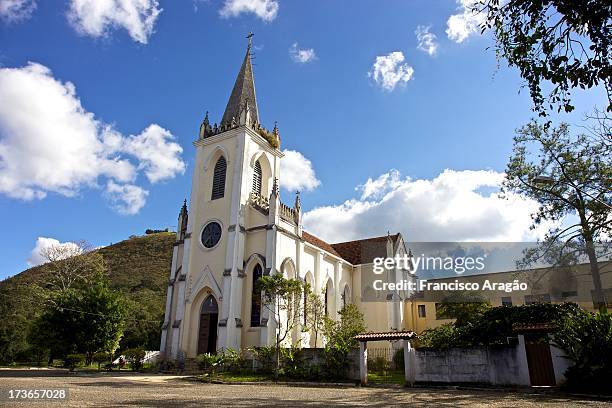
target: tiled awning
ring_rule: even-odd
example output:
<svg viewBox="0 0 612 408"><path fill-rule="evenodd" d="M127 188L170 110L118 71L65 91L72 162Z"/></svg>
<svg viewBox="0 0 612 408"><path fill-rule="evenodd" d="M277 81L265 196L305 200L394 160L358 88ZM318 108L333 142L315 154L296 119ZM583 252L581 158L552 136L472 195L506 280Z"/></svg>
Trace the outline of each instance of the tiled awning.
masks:
<svg viewBox="0 0 612 408"><path fill-rule="evenodd" d="M535 323L521 324L515 323L512 327L514 332L519 333L546 333L553 332L557 330L557 326L553 323Z"/></svg>
<svg viewBox="0 0 612 408"><path fill-rule="evenodd" d="M369 332L360 334L354 337L357 340L361 342L368 341L373 341L396 340L408 340L412 339L416 337L416 333L409 331L393 331L389 332Z"/></svg>

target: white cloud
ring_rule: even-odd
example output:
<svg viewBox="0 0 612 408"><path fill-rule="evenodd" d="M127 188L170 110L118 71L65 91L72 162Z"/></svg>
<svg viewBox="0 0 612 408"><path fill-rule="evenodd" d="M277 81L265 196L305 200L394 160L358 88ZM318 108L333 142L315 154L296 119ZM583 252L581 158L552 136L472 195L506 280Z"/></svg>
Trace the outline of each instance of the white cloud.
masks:
<svg viewBox="0 0 612 408"><path fill-rule="evenodd" d="M153 32L156 21L161 11L157 0L70 0L70 8L68 14L69 21L80 33L94 37L101 37L106 35L110 29L119 28L125 28L133 40L145 44Z"/></svg>
<svg viewBox="0 0 612 408"><path fill-rule="evenodd" d="M107 183L105 194L110 201L113 208L122 215L133 215L138 213L145 204L149 192L138 186L129 184L120 185L110 180Z"/></svg>
<svg viewBox="0 0 612 408"><path fill-rule="evenodd" d="M282 178L280 181L280 186L288 191L298 191L305 190L309 191L314 189L320 185L320 180L317 179L311 161L307 159L299 152L286 149L283 152L285 156L281 159L281 172Z"/></svg>
<svg viewBox="0 0 612 408"><path fill-rule="evenodd" d="M478 0L457 0L459 13L450 16L447 21L447 28L446 33L449 39L458 43L461 43L472 35L480 32L480 25L486 20L486 15L483 13L474 12L473 9L477 4Z"/></svg>
<svg viewBox="0 0 612 408"><path fill-rule="evenodd" d="M337 242L374 236L384 235L388 231L402 233L406 240L415 242L422 241L518 241L542 237L547 225L536 231L529 230L532 221L530 215L539 207L536 202L512 194L507 201L498 196L499 187L504 177L503 173L492 171L462 171L446 170L432 180L403 178L398 171L391 171L375 179L368 179L365 184L358 187L362 197L348 200L342 204L319 207L304 214L305 229L331 242ZM482 190L491 190L487 194Z"/></svg>
<svg viewBox="0 0 612 408"><path fill-rule="evenodd" d="M414 33L416 34L418 43L417 48L422 51L426 52L428 55L432 56L436 55L439 44L438 44L436 35L430 32L431 26L425 26L419 25Z"/></svg>
<svg viewBox="0 0 612 408"><path fill-rule="evenodd" d="M180 156L183 150L179 144L173 142L174 136L167 130L156 124L151 124L140 134L136 136L132 136L126 140L124 151L129 153L140 160L140 164L139 169L143 169L150 182L154 183L163 180L173 178L177 174L183 174L185 170L185 165Z"/></svg>
<svg viewBox="0 0 612 408"><path fill-rule="evenodd" d="M293 61L299 63L305 63L313 61L317 59L317 57L313 48L305 49L300 49L297 42L292 44L289 50L289 53Z"/></svg>
<svg viewBox="0 0 612 408"><path fill-rule="evenodd" d="M137 136L125 137L108 125L96 119L92 113L85 110L77 96L75 86L69 82L64 83L54 78L48 67L35 63L30 63L23 68L0 68L0 130L0 194L23 200L41 199L51 192L71 197L77 195L83 187L97 187L100 177L120 184L133 183L141 169L151 182L170 178L184 171L184 165L180 158L181 147L172 141L172 134L154 123Z"/></svg>
<svg viewBox="0 0 612 408"><path fill-rule="evenodd" d="M263 21L270 22L276 18L278 12L279 4L276 0L225 0L222 8L220 11L220 15L225 18L236 17L244 13L250 13L254 14Z"/></svg>
<svg viewBox="0 0 612 408"><path fill-rule="evenodd" d="M414 70L411 66L404 62L405 58L401 51L396 51L384 56L377 56L371 70L367 75L371 78L380 86L387 91L393 91L398 84L401 85L406 84L413 76Z"/></svg>
<svg viewBox="0 0 612 408"><path fill-rule="evenodd" d="M58 260L63 259L81 254L83 250L80 246L73 242L66 242L62 243L56 239L44 237L38 237L34 248L33 248L27 261L28 266L36 266L47 262L50 260L44 256L45 252L51 250L58 249L57 251L53 251L53 260Z"/></svg>
<svg viewBox="0 0 612 408"><path fill-rule="evenodd" d="M37 6L35 0L0 0L0 19L10 23L17 22L29 19Z"/></svg>

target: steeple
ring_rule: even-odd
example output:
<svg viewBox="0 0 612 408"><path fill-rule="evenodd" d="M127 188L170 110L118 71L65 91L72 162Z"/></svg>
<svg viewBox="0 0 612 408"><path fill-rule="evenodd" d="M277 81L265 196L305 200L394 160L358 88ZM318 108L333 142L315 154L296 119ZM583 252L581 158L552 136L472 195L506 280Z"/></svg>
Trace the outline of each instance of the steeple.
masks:
<svg viewBox="0 0 612 408"><path fill-rule="evenodd" d="M222 118L221 125L231 124L233 119L236 123L240 118L241 109L248 104L250 111L250 118L253 123L259 123L253 71L251 62L252 32L247 36L248 40L248 44L245 56L241 68L237 77L224 113Z"/></svg>

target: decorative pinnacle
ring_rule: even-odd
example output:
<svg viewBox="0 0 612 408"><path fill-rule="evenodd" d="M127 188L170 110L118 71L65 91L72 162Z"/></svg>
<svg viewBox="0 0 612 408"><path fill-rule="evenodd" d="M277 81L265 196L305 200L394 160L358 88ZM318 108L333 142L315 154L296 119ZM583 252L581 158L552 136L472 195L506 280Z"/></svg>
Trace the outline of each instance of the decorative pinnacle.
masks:
<svg viewBox="0 0 612 408"><path fill-rule="evenodd" d="M295 205L294 207L299 211L301 208L300 191L298 191L300 190L296 191Z"/></svg>

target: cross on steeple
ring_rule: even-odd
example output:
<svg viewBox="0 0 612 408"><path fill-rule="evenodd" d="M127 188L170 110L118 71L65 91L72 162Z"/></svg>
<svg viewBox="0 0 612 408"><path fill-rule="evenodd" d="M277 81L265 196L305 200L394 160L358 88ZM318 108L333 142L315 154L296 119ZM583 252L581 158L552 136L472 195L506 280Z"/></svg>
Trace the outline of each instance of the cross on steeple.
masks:
<svg viewBox="0 0 612 408"><path fill-rule="evenodd" d="M246 37L248 40L248 45L249 49L251 48L252 44L252 37L254 36L253 32L249 32L249 33Z"/></svg>

